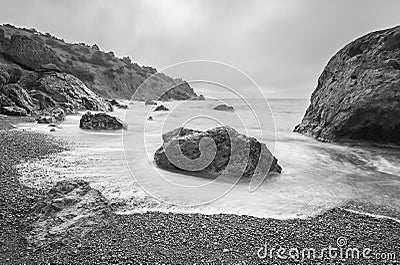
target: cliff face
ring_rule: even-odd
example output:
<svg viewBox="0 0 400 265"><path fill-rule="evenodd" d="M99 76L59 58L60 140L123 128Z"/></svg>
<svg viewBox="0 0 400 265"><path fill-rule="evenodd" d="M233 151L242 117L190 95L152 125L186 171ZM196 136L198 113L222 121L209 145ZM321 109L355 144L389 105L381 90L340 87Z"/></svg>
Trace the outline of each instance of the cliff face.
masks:
<svg viewBox="0 0 400 265"><path fill-rule="evenodd" d="M135 100L154 99L153 96L160 93L152 91L153 89L165 91L171 88L162 98L163 100L170 99L187 99L197 96L189 85L180 79L174 79L163 74L157 73L156 69L150 67L140 66L133 62L127 57L121 59L114 56L113 52L107 52L100 51L97 45L89 46L83 43L77 44L71 44L47 34L43 34L31 29L22 29L16 28L10 25L0 26L0 53L2 64L17 65L26 71L39 72L43 71L43 65L50 64L55 65L60 71L74 76L80 80L90 89L97 94L107 98L125 98L129 99L140 85L149 77L156 73L153 82L148 84L145 91Z"/></svg>
<svg viewBox="0 0 400 265"><path fill-rule="evenodd" d="M396 27L368 34L348 44L332 57L319 78L317 87L311 96L311 103L301 123L294 130L323 141L344 141L356 139L390 143L400 143L400 26Z"/></svg>

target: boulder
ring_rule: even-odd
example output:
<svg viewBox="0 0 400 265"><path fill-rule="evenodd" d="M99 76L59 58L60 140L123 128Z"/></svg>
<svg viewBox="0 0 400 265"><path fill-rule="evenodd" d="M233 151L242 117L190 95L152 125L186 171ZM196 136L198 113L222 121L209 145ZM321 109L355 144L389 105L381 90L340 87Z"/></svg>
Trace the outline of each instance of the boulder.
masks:
<svg viewBox="0 0 400 265"><path fill-rule="evenodd" d="M150 116L149 115L148 120L152 121L154 119L152 118L154 117Z"/></svg>
<svg viewBox="0 0 400 265"><path fill-rule="evenodd" d="M163 105L160 105L156 107L154 111L169 111L169 109Z"/></svg>
<svg viewBox="0 0 400 265"><path fill-rule="evenodd" d="M109 115L105 113L101 113L93 114L89 112L87 112L81 117L80 122L80 128L90 130L112 130L127 129L127 124L115 117Z"/></svg>
<svg viewBox="0 0 400 265"><path fill-rule="evenodd" d="M331 58L318 80L317 86L311 97L311 102L301 123L296 127L295 131L315 138L322 141L369 141L389 143L400 143L400 69L399 65L400 59L400 26L371 33L359 38L344 47Z"/></svg>
<svg viewBox="0 0 400 265"><path fill-rule="evenodd" d="M65 120L66 115L65 111L61 108L56 108L51 111L51 116L53 116L54 117L56 121L60 122Z"/></svg>
<svg viewBox="0 0 400 265"><path fill-rule="evenodd" d="M157 103L151 100L146 100L145 103L145 105L157 105Z"/></svg>
<svg viewBox="0 0 400 265"><path fill-rule="evenodd" d="M118 107L116 108L127 109L128 107L128 106L124 104L119 103L119 102L114 99L112 100L110 100L109 103L113 106Z"/></svg>
<svg viewBox="0 0 400 265"><path fill-rule="evenodd" d="M197 99L197 100L201 100L204 101L205 99L203 95L201 94Z"/></svg>
<svg viewBox="0 0 400 265"><path fill-rule="evenodd" d="M219 105L213 108L213 110L224 111L234 111L234 108L231 106L225 105L227 104L221 104L223 105Z"/></svg>
<svg viewBox="0 0 400 265"><path fill-rule="evenodd" d="M25 116L27 115L27 111L25 109L15 106L4 106L3 108L2 106L1 113L3 114L13 116Z"/></svg>
<svg viewBox="0 0 400 265"><path fill-rule="evenodd" d="M52 124L57 121L56 120L53 116L47 115L49 116L40 116L40 117L36 119L37 123L42 124Z"/></svg>
<svg viewBox="0 0 400 265"><path fill-rule="evenodd" d="M270 172L280 173L282 169L277 162L277 159L273 156L264 143L259 142L257 139L240 134L234 129L228 126L221 126L205 131L199 131L181 127L164 134L163 135L163 145L155 152L154 157L155 164L161 168L169 170L177 170L196 171L203 172L212 176L216 176L226 170L228 174L233 174L242 173L241 177L250 177L255 174L266 174ZM210 139L213 141L203 141L203 139ZM213 149L215 152L206 153ZM184 157L182 160L182 153Z"/></svg>

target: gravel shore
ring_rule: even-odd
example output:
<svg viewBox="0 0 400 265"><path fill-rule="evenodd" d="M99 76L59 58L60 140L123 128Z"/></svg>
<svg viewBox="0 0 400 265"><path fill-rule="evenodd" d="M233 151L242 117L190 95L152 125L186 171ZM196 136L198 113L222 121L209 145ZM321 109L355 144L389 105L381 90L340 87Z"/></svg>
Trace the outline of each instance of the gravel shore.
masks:
<svg viewBox="0 0 400 265"><path fill-rule="evenodd" d="M0 264L175 264L397 264L400 260L400 223L395 220L371 217L350 212L340 208L333 209L319 216L305 219L282 220L257 218L248 216L184 214L152 212L122 215L116 215L99 193L93 192L83 183L85 197L89 194L95 199L87 205L97 209L90 218L84 218L55 235L50 229L39 246L29 243L41 205L54 206L46 193L20 185L15 165L21 160L42 157L65 149L63 143L47 134L27 132L0 130ZM326 252L321 259L321 251L329 247L340 247L344 250L357 248L360 252L360 256L329 259ZM301 255L295 258L296 249L300 252L305 249L316 249L316 257L303 259ZM362 251L366 248L370 249L369 258L362 256ZM60 190L58 190L54 200L60 201ZM278 248L286 249L278 257ZM293 258L289 257L289 248L291 252ZM80 205L69 202L73 206ZM385 260L382 253L386 254Z"/></svg>

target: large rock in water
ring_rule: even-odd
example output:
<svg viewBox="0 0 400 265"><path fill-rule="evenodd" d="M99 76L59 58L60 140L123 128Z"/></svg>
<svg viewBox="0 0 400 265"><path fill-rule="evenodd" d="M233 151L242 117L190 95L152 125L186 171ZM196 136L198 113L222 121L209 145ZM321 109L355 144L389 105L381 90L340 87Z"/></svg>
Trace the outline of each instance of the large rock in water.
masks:
<svg viewBox="0 0 400 265"><path fill-rule="evenodd" d="M319 78L317 87L311 98L311 103L301 123L294 130L323 141L337 141L360 140L390 143L400 143L400 26L397 27L370 33L348 44L332 57Z"/></svg>
<svg viewBox="0 0 400 265"><path fill-rule="evenodd" d="M124 122L117 118L109 115L105 113L101 113L93 114L89 112L87 112L81 117L80 122L80 128L84 129L93 130L112 130L127 129L127 124L124 123Z"/></svg>
<svg viewBox="0 0 400 265"><path fill-rule="evenodd" d="M250 177L254 174L266 174L269 172L276 172L280 173L282 169L278 164L276 159L267 148L265 144L258 141L254 138L240 134L234 129L228 126L221 126L205 131L200 131L180 127L163 135L163 145L155 153L154 158L155 164L161 168L173 170L200 171L215 176L220 175L225 169L228 175L230 174L234 175L238 173L243 177ZM206 157L208 152L212 150L216 152L209 152L210 157ZM214 141L203 141L207 138ZM184 156L182 160L181 151ZM213 147L214 142L216 149ZM174 149L178 146L178 150Z"/></svg>

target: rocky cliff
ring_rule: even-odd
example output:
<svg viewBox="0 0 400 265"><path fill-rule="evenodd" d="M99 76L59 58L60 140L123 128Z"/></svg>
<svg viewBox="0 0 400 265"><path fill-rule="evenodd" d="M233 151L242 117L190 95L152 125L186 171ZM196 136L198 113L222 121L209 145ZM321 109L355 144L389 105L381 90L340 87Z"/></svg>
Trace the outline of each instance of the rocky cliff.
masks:
<svg viewBox="0 0 400 265"><path fill-rule="evenodd" d="M348 44L332 57L319 78L317 87L311 96L311 103L301 123L294 130L323 141L338 141L361 140L391 143L400 143L400 26L392 28L370 33Z"/></svg>
<svg viewBox="0 0 400 265"><path fill-rule="evenodd" d="M110 107L100 98L130 98L147 77L153 76L139 92L135 100L157 99L160 94L162 100L175 99L189 99L197 96L189 85L181 79L174 79L157 71L153 67L140 66L133 62L127 57L121 59L114 56L113 52L102 52L97 45L89 46L85 44L70 44L47 33L43 34L33 29L17 28L9 24L0 26L0 101L2 105L12 104L27 109L28 113L34 109L46 108L53 105L70 104L92 110L101 110ZM12 94L21 94L21 100L25 100L24 104L13 101ZM78 87L78 91L71 91ZM10 86L14 87L11 92Z"/></svg>

